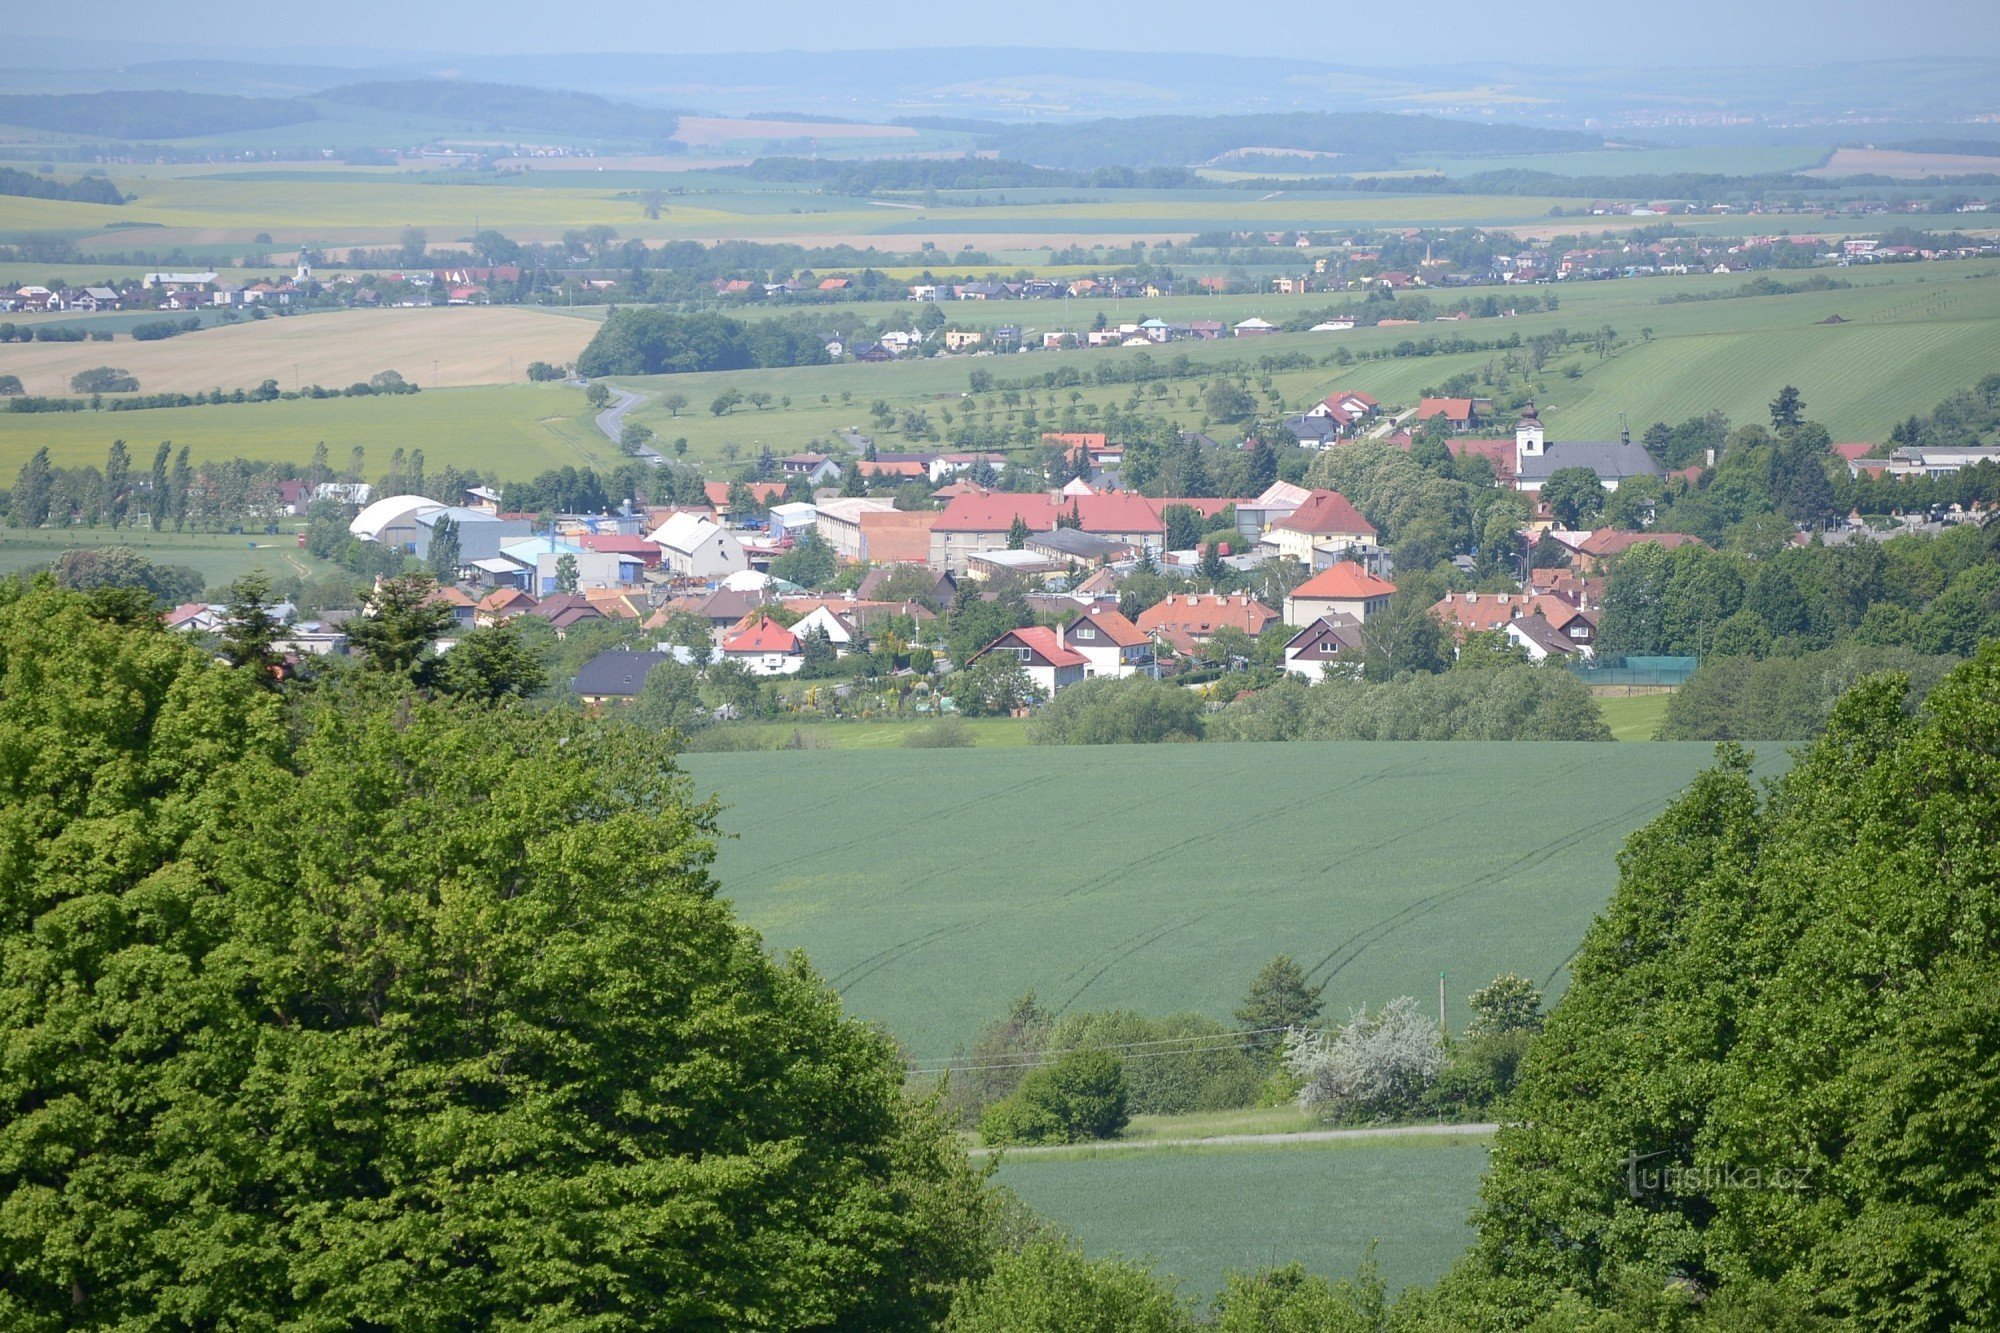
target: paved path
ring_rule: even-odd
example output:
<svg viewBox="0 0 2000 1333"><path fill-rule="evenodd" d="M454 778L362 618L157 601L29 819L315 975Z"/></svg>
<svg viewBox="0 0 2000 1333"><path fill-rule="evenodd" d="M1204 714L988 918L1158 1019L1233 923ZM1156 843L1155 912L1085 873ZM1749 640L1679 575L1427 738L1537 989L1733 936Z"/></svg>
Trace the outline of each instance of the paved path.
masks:
<svg viewBox="0 0 2000 1333"><path fill-rule="evenodd" d="M596 424L606 437L616 445L620 442L624 418L629 411L643 401L643 395L622 389L606 386L613 397L610 405L596 415ZM666 458L650 445L640 446L635 456L653 466L662 466Z"/></svg>
<svg viewBox="0 0 2000 1333"><path fill-rule="evenodd" d="M1003 1150L1010 1156L1045 1155L1108 1149L1125 1150L1183 1147L1220 1147L1246 1145L1270 1145L1420 1136L1429 1137L1491 1134L1499 1128L1497 1123L1479 1123L1348 1129L1227 1135L1199 1138L1187 1138L1095 1141L1072 1144L1014 1147ZM1002 1150L983 1148L969 1149L970 1156L986 1156Z"/></svg>

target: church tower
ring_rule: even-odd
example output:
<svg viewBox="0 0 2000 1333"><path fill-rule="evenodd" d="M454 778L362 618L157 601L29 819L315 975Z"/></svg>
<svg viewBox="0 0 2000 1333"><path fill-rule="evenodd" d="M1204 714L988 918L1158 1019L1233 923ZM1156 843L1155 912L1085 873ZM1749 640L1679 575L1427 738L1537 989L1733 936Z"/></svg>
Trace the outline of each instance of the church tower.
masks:
<svg viewBox="0 0 2000 1333"><path fill-rule="evenodd" d="M1534 405L1531 401L1524 406L1516 430L1516 467L1518 472L1524 459L1542 457L1545 452L1545 434Z"/></svg>

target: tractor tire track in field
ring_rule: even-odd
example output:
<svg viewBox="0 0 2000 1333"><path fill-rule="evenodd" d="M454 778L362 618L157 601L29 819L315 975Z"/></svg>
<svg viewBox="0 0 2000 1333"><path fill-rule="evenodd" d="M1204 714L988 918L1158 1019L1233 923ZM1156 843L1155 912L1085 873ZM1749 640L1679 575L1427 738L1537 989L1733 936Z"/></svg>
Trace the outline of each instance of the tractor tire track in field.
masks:
<svg viewBox="0 0 2000 1333"><path fill-rule="evenodd" d="M1461 899L1517 873L1540 865L1595 833L1618 822L1624 816L1613 816L1578 830L1453 889L1443 891L1414 900L1392 915L1366 927L1338 945L1308 972L1309 980L1342 953L1347 953L1325 976L1329 980L1390 934L1439 907Z"/></svg>
<svg viewBox="0 0 2000 1333"><path fill-rule="evenodd" d="M1525 870L1532 869L1610 827L1623 825L1634 816L1654 806L1653 801L1643 801L1625 810L1588 824L1459 886L1416 899L1394 913L1366 927L1343 940L1306 971L1308 980L1329 980L1388 935L1439 907L1459 900ZM1321 979L1321 971L1333 965Z"/></svg>
<svg viewBox="0 0 2000 1333"><path fill-rule="evenodd" d="M1200 913L1147 934L1111 955L1073 992L1056 1007L1054 1013L1061 1015L1110 970L1152 945L1169 936L1196 925L1214 915L1212 911ZM1070 975L1075 976L1076 968Z"/></svg>

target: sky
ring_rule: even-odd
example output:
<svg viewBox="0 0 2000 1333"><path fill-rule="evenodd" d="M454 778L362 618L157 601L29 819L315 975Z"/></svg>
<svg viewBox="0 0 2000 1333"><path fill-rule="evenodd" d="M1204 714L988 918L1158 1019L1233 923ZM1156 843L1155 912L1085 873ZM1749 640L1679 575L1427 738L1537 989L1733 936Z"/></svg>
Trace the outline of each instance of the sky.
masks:
<svg viewBox="0 0 2000 1333"><path fill-rule="evenodd" d="M828 4L823 0L740 0L727 4L650 0L598 0L572 9L538 0L455 0L413 5L404 0L346 0L338 6L276 11L262 0L101 0L86 6L29 7L24 0L5 0L12 35L201 46L213 34L220 57L248 47L299 47L298 60L325 60L337 48L370 48L384 52L494 54L604 51L677 53L1006 45L1277 55L1404 69L1436 64L1539 60L1570 66L1731 65L1834 61L1912 55L2000 57L2000 23L1994 0L1909 0L1886 9L1878 0L1681 0L1660 6L1599 9L1531 0L1496 7L1490 0L1436 0L1410 5L1351 0L1268 0L1244 7L1205 0L1150 0L1142 5L1035 0L919 5Z"/></svg>

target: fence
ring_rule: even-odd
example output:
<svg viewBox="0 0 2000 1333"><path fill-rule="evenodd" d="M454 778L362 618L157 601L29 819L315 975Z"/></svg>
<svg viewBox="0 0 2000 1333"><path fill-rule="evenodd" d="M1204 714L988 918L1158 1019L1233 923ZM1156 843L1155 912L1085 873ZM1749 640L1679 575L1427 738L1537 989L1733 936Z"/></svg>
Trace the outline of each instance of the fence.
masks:
<svg viewBox="0 0 2000 1333"><path fill-rule="evenodd" d="M1653 687L1678 687L1690 677L1699 665L1699 659L1691 656L1630 656L1617 658L1595 658L1589 661L1572 663L1570 669L1588 685L1618 687L1648 686Z"/></svg>

